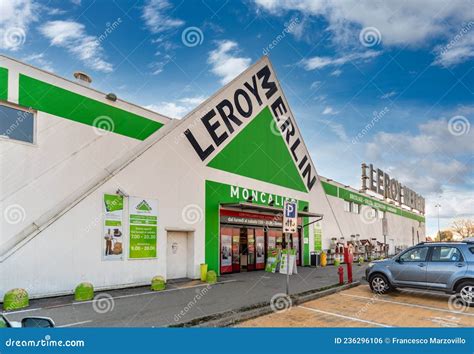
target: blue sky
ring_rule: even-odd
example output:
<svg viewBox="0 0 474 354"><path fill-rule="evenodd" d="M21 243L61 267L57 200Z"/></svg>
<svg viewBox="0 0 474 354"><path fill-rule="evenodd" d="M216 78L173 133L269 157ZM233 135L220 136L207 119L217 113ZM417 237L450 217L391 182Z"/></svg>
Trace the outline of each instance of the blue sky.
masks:
<svg viewBox="0 0 474 354"><path fill-rule="evenodd" d="M370 2L351 0L339 1L247 0L242 2L201 0L177 1L156 0L148 1L65 1L2 0L0 4L0 52L68 78L78 69L92 75L94 87L105 92L114 92L121 98L179 119L263 55L269 54L320 174L359 188L360 162L373 163L426 197L428 234L436 232L437 225L435 203L441 203L441 226L446 227L456 218L474 217L474 129L472 125L474 118L474 14L472 1L427 0Z"/></svg>

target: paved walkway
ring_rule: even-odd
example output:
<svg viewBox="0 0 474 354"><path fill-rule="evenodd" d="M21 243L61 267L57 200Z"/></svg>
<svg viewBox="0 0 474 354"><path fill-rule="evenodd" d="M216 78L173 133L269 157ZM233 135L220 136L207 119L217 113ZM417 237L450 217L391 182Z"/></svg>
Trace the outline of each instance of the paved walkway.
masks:
<svg viewBox="0 0 474 354"><path fill-rule="evenodd" d="M268 301L276 294L285 292L286 276L278 273L273 274L262 271L224 275L217 284L211 286L199 281L188 281L169 284L167 290L160 292L153 292L147 287L109 291L97 293L94 301L76 303L71 296L47 299L32 300L30 308L20 311L7 313L7 317L12 320L18 320L26 316L47 316L53 318L57 326L112 327L152 327L173 325L189 321L193 319ZM337 270L334 266L323 268L298 267L298 274L290 277L290 293L298 293L333 285L338 282ZM354 265L354 280L360 280L366 267Z"/></svg>

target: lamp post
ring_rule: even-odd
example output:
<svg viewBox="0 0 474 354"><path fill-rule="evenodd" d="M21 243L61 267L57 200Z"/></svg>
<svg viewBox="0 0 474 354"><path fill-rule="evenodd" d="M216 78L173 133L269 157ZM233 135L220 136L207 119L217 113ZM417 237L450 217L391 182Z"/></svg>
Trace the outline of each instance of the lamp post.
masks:
<svg viewBox="0 0 474 354"><path fill-rule="evenodd" d="M437 208L438 225L438 235L440 240L438 241L443 241L441 240L440 225L440 212L441 204L439 203L438 202L435 206L435 208Z"/></svg>

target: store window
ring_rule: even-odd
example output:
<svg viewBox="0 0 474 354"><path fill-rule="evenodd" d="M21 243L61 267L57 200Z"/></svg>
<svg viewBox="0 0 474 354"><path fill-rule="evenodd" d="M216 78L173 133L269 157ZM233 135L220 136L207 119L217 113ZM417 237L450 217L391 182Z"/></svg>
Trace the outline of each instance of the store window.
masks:
<svg viewBox="0 0 474 354"><path fill-rule="evenodd" d="M351 202L345 201L344 202L344 211L346 212L350 212L351 210Z"/></svg>
<svg viewBox="0 0 474 354"><path fill-rule="evenodd" d="M0 104L0 138L30 143L35 143L34 135L35 129L34 113L26 110L21 109L8 105Z"/></svg>
<svg viewBox="0 0 474 354"><path fill-rule="evenodd" d="M352 203L352 213L357 214L361 213L360 212L360 205L356 203Z"/></svg>

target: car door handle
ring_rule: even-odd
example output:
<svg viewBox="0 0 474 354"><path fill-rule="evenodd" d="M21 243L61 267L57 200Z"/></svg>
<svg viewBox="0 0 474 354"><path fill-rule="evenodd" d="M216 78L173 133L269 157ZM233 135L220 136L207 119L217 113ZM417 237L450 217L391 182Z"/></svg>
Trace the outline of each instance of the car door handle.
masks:
<svg viewBox="0 0 474 354"><path fill-rule="evenodd" d="M423 267L426 265L423 263L419 263L418 265L419 267Z"/></svg>
<svg viewBox="0 0 474 354"><path fill-rule="evenodd" d="M461 268L464 267L464 263L457 263L456 266L457 267Z"/></svg>

